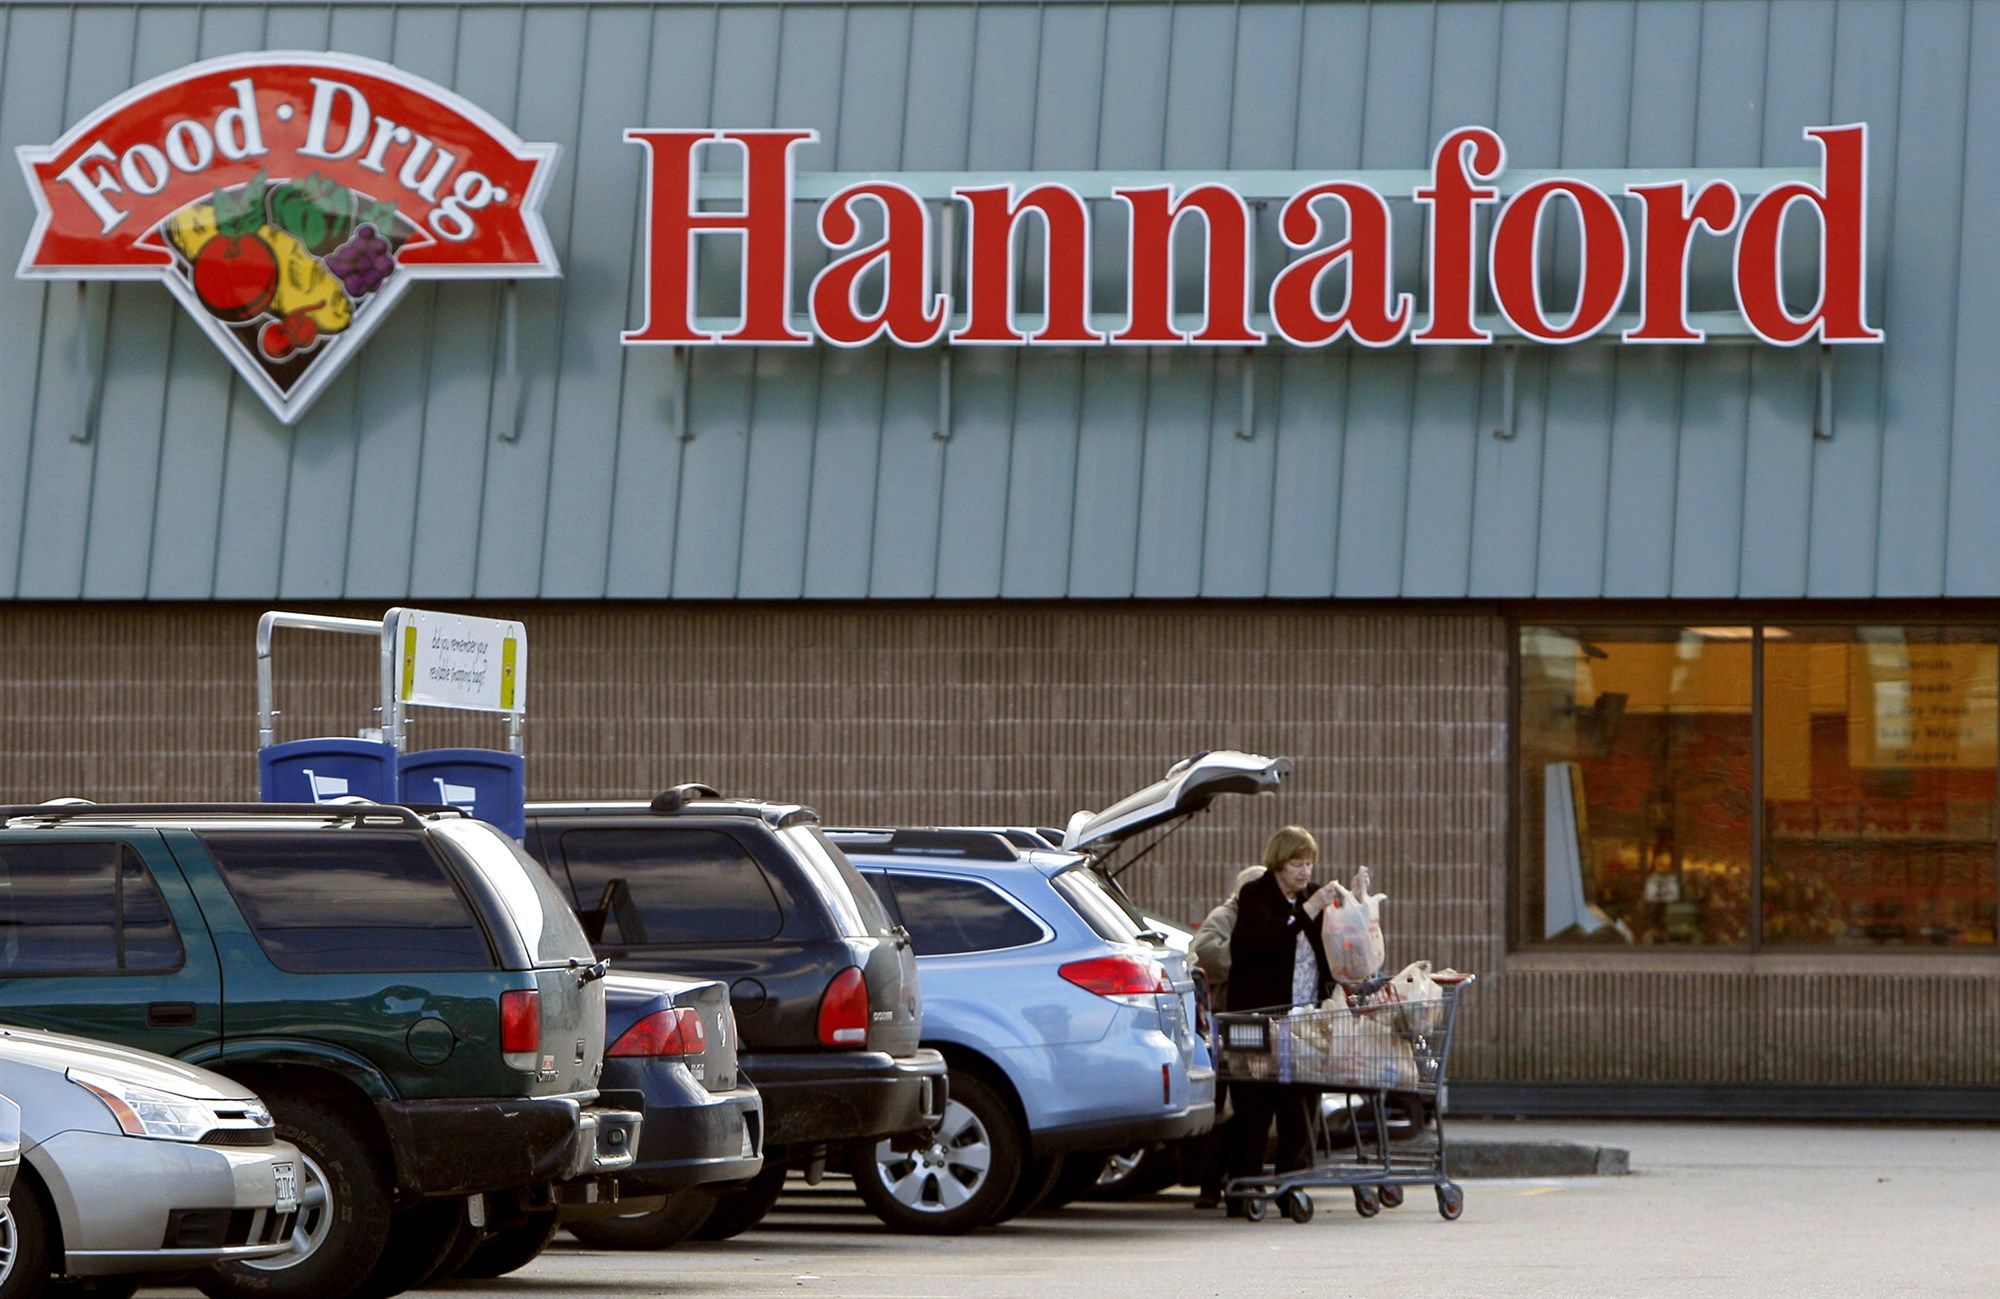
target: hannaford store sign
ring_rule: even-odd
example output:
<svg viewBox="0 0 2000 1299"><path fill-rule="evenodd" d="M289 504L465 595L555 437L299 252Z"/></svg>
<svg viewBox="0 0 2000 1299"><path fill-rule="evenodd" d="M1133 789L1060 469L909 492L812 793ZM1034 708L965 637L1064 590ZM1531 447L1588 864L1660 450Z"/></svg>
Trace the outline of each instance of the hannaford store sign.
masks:
<svg viewBox="0 0 2000 1299"><path fill-rule="evenodd" d="M91 114L52 146L18 149L38 213L17 273L34 278L163 281L282 421L295 421L414 280L548 277L561 273L538 211L557 153L553 144L526 144L485 112L449 91L372 60L329 53L263 52L202 62L143 84Z"/></svg>
<svg viewBox="0 0 2000 1299"><path fill-rule="evenodd" d="M643 325L623 336L631 344L708 345L904 344L1011 345L1255 346L1276 339L1312 348L1345 338L1364 345L1492 343L1476 314L1482 280L1506 325L1528 341L1574 343L1607 329L1635 287L1640 310L1619 338L1630 344L1699 344L1705 335L1689 321L1689 256L1700 238L1735 237L1731 281L1736 305L1751 334L1774 345L1878 343L1884 335L1866 322L1867 212L1866 125L1806 129L1822 159L1816 180L1788 180L1749 196L1727 179L1630 182L1614 193L1578 177L1546 176L1502 196L1505 145L1492 129L1464 126L1439 141L1427 177L1406 196L1428 211L1425 313L1393 282L1390 197L1360 180L1317 180L1283 199L1279 229L1295 256L1274 275L1267 297L1268 331L1253 320L1253 219L1248 201L1227 179L1112 187L1108 194L1124 205L1126 302L1116 324L1092 315L1092 208L1074 187L1049 180L955 185L943 196L966 212L965 292L957 308L939 280L933 219L925 197L892 176L861 178L829 195L817 211L816 236L834 257L812 280L802 321L791 303L795 148L818 137L810 130L628 130L624 137L647 152ZM739 321L724 329L695 317L696 240L717 234L743 242ZM1175 226L1194 217L1204 226L1201 323L1187 328L1172 313ZM1787 226L1818 225L1818 298L1807 310L1792 310L1782 288ZM1573 301L1552 310L1543 293L1544 240L1556 221L1566 221L1580 248ZM735 211L715 211L701 196L699 156L720 145L740 160ZM1016 288L1029 270L1042 273L1044 302L1033 322L1016 312ZM1019 231L1031 221L1044 235L1040 264L1028 268ZM1479 274L1480 209L1493 207L1483 277ZM1345 275L1340 304L1327 304L1326 281ZM1644 214L1630 230L1620 199Z"/></svg>
<svg viewBox="0 0 2000 1299"><path fill-rule="evenodd" d="M1556 173L1508 180L1503 140L1479 125L1446 134L1421 179L1395 194L1426 215L1422 305L1394 279L1392 195L1360 178L1316 177L1280 198L1279 231L1292 252L1256 313L1252 205L1229 177L1097 178L1123 209L1125 302L1115 317L1092 312L1093 206L1076 188L1045 176L963 177L927 198L895 175L850 178L820 203L813 231L830 256L795 315L793 248L797 147L818 138L812 130L625 130L645 152L643 322L625 342L674 345L981 345L1299 345L1490 344L1496 336L1476 311L1486 297L1511 335L1552 345L1582 341L1614 325L1627 344L1693 344L1706 337L1690 316L1689 256L1702 240L1734 239L1729 280L1744 329L1772 345L1878 343L1884 335L1866 322L1868 138L1861 124L1806 129L1821 165L1752 191L1723 178L1637 179L1611 187ZM261 52L201 62L139 86L93 113L51 146L18 149L38 213L18 270L21 277L163 281L282 421L294 422L416 279L527 278L560 274L539 210L557 146L528 143L458 95L376 61L326 52ZM726 325L695 316L697 242L713 235L740 242L738 312ZM1175 317L1175 231L1198 218L1202 235L1199 320ZM1785 243L1809 225L1817 236L1817 299L1798 310L1784 296ZM1575 247L1574 289L1547 301L1545 239L1559 225ZM932 203L965 219L963 291L942 261ZM719 149L740 202L730 211L701 196L703 158ZM1033 274L1043 282L1039 312L1017 311L1017 288ZM1031 267L1027 228L1043 234Z"/></svg>

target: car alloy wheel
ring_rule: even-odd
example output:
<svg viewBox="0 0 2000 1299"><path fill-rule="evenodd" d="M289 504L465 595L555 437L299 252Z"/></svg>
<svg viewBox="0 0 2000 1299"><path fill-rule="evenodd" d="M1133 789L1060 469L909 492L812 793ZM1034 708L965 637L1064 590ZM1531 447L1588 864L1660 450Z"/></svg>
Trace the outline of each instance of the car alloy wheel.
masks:
<svg viewBox="0 0 2000 1299"><path fill-rule="evenodd" d="M13 1272L18 1254L19 1240L14 1218L10 1209L0 1209L0 1289L5 1287Z"/></svg>
<svg viewBox="0 0 2000 1299"><path fill-rule="evenodd" d="M856 1188L866 1203L885 1223L900 1230L941 1234L961 1233L991 1222L1006 1208L1024 1172L1023 1141L1009 1101L978 1077L953 1072L945 1114L925 1144L913 1151L897 1151L887 1139L862 1148L853 1164Z"/></svg>
<svg viewBox="0 0 2000 1299"><path fill-rule="evenodd" d="M992 1141L985 1124L963 1103L952 1099L930 1144L914 1152L895 1152L887 1149L888 1142L881 1143L876 1156L882 1181L895 1200L916 1212L942 1212L958 1209L978 1194L991 1177Z"/></svg>
<svg viewBox="0 0 2000 1299"><path fill-rule="evenodd" d="M313 1254L324 1242L332 1226L327 1180L319 1165L301 1149L299 1160L299 1202L289 1251L268 1257L241 1260L241 1266L256 1271L277 1271L295 1267Z"/></svg>

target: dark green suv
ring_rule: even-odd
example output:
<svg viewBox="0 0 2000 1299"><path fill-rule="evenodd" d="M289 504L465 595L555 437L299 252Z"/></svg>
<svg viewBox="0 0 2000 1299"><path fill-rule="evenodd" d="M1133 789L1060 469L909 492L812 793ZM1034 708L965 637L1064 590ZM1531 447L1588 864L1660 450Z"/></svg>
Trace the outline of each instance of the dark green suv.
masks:
<svg viewBox="0 0 2000 1299"><path fill-rule="evenodd" d="M602 965L546 872L493 826L457 815L374 805L62 805L0 808L0 1020L108 1040L177 1057L245 1082L270 1104L280 1135L301 1148L301 1212L292 1255L204 1272L196 1282L216 1299L380 1299L455 1265L483 1236L516 1240L543 1215L552 1227L555 1199L596 1195L599 1179L630 1163L640 1116L598 1098L605 1025Z"/></svg>

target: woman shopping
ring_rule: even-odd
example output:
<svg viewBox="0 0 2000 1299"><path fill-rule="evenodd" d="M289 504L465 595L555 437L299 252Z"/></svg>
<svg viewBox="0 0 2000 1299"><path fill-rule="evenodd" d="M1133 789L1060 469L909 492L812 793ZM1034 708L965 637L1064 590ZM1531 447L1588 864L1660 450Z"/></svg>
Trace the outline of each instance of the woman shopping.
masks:
<svg viewBox="0 0 2000 1299"><path fill-rule="evenodd" d="M1319 854L1315 837L1299 826L1284 826L1270 837L1263 855L1265 874L1244 884L1237 897L1237 915L1230 943L1229 1004L1238 1010L1317 1005L1331 986L1317 919L1331 900L1331 886L1310 887ZM1235 1114L1231 1127L1230 1175L1251 1178L1263 1172L1266 1141L1274 1114L1277 1122L1276 1170L1279 1174L1307 1168L1312 1162L1310 1115L1319 1090L1311 1086L1240 1081L1230 1085ZM1229 1213L1240 1214L1241 1201L1231 1200Z"/></svg>

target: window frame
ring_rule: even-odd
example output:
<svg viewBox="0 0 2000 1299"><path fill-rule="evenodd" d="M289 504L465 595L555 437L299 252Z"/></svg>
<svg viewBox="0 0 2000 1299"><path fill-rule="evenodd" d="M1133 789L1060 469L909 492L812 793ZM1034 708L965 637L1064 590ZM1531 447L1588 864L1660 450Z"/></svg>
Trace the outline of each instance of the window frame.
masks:
<svg viewBox="0 0 2000 1299"><path fill-rule="evenodd" d="M96 846L116 847L119 851L113 874L114 893L124 875L127 862L135 862L157 897L175 944L175 958L172 964L142 968L116 965L97 967L56 968L26 968L0 967L0 978L49 979L87 977L161 977L179 974L187 969L188 951L187 942L167 894L145 852L130 840L114 836L107 838L64 838L39 841L17 840L10 846L32 848L72 848ZM114 911L114 950L124 952L124 909L121 901Z"/></svg>
<svg viewBox="0 0 2000 1299"><path fill-rule="evenodd" d="M1627 968L1656 964L1675 968L1772 960L1803 969L1845 969L1913 961L1932 967L1955 962L1988 969L2000 963L2000 941L1984 945L1941 945L1912 942L1864 946L1766 941L1762 905L1766 857L1764 652L1767 626L1834 629L1861 626L1929 627L1979 631L2000 646L2000 601L1960 601L1915 605L1899 602L1818 601L1807 603L1759 603L1750 609L1722 604L1640 601L1506 603L1501 608L1506 637L1506 867L1502 893L1507 957L1527 969L1545 962L1554 967L1582 965ZM1745 941L1740 943L1615 945L1555 943L1533 937L1522 913L1525 863L1522 844L1523 628L1615 626L1667 629L1710 625L1750 626L1750 862ZM1994 845L1996 904L2000 904L2000 832ZM2000 797L1996 797L1996 822L2000 822Z"/></svg>
<svg viewBox="0 0 2000 1299"><path fill-rule="evenodd" d="M792 894L750 837L738 833L730 826L701 823L662 828L658 822L632 823L584 820L560 825L545 840L562 866L562 883L566 884L580 915L597 907L581 905L584 897L569 850L570 836L626 834L668 842L663 836L691 837L697 834L712 834L734 844L741 856L756 872L770 898L777 925L770 934L756 937L704 937L699 939L668 941L649 938L644 942L622 941L614 942L603 938L601 930L593 940L593 947L632 951L671 949L680 950L762 944L783 941L791 931L798 908ZM791 862L787 853L787 863L802 871L805 865Z"/></svg>
<svg viewBox="0 0 2000 1299"><path fill-rule="evenodd" d="M1026 919L1039 930L1039 936L1032 941L1000 947L981 947L943 953L926 953L918 946L915 931L910 929L912 948L919 961L991 956L996 954L1023 951L1053 942L1056 936L1054 928L1006 889L981 877L946 871L926 870L912 864L884 865L863 869L880 875L889 885L891 897L887 905L893 905L897 923L910 930L896 885L899 876L942 881L985 889Z"/></svg>
<svg viewBox="0 0 2000 1299"><path fill-rule="evenodd" d="M426 835L409 836L435 865L472 922L471 932L478 934L486 953L486 965L432 965L415 968L378 969L373 967L350 969L300 968L279 958L269 945L250 908L231 880L228 867L210 843L214 837L258 837L272 832L202 828L195 833L203 852L207 854L217 879L240 918L245 931L274 970L301 977L345 977L378 975L487 974L508 968L488 917L460 874L460 868ZM371 829L367 831L340 830L315 832L350 835L366 833L369 837L398 838L406 836Z"/></svg>

